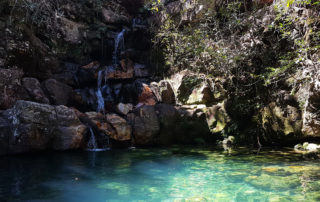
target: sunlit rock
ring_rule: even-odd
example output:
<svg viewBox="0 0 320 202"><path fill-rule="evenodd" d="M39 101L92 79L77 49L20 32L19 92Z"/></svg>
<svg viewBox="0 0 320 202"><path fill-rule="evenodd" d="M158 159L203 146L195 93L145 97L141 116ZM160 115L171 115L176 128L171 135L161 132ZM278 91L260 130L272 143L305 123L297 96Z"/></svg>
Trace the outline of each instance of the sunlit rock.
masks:
<svg viewBox="0 0 320 202"><path fill-rule="evenodd" d="M110 134L110 137L115 140L119 141L123 141L130 140L132 131L131 127L126 120L119 116L115 114L107 114L106 116L106 120L115 128L116 132L116 134Z"/></svg>
<svg viewBox="0 0 320 202"><path fill-rule="evenodd" d="M126 115L133 109L133 105L132 104L128 104L118 103L116 107L117 111L124 115Z"/></svg>
<svg viewBox="0 0 320 202"><path fill-rule="evenodd" d="M301 115L298 109L294 107L289 105L285 106L281 106L273 102L272 102L262 110L261 115L262 125L268 136L271 140L281 139L286 138L284 139L291 140L298 139L302 137L301 133L302 125Z"/></svg>

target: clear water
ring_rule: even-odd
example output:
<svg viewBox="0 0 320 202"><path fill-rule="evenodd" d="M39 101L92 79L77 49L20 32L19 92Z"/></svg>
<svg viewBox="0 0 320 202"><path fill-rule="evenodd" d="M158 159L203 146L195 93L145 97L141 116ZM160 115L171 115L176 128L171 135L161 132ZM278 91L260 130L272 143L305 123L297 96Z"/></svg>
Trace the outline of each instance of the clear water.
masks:
<svg viewBox="0 0 320 202"><path fill-rule="evenodd" d="M303 160L300 155L295 155L288 151L262 151L258 154L244 150L238 152L228 153L211 149L196 149L186 148L154 149L119 150L103 152L56 153L37 155L6 157L0 157L0 201L69 201L73 202L132 201L282 201L320 201L320 161Z"/></svg>

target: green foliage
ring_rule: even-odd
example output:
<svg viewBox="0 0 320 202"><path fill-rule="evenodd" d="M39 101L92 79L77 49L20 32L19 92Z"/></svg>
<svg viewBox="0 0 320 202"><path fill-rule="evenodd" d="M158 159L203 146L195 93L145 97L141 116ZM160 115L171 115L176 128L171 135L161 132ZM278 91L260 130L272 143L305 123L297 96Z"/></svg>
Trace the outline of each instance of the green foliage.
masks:
<svg viewBox="0 0 320 202"><path fill-rule="evenodd" d="M197 26L185 25L182 29L178 29L177 23L171 19L167 19L161 27L157 33L154 41L157 47L159 45L163 48L166 64L171 67L171 70L176 71L183 69L187 67L192 70L196 71L209 72L222 65L226 63L227 56L223 54L222 50L220 50L216 45L215 47L213 42L210 38L208 34L210 28L206 26Z"/></svg>

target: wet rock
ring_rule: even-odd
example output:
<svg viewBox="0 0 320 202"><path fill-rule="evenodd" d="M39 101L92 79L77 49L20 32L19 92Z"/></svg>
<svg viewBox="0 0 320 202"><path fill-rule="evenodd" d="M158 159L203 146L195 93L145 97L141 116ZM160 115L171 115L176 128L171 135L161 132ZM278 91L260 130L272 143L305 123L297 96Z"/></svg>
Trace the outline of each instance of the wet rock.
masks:
<svg viewBox="0 0 320 202"><path fill-rule="evenodd" d="M171 85L169 81L163 80L159 82L159 92L161 96L161 99L162 103L169 104L176 104L176 101L175 94Z"/></svg>
<svg viewBox="0 0 320 202"><path fill-rule="evenodd" d="M39 81L35 78L30 77L26 77L22 79L22 84L23 86L27 91L32 100L36 102L47 104L49 104L49 100L45 95L42 89Z"/></svg>
<svg viewBox="0 0 320 202"><path fill-rule="evenodd" d="M86 123L87 124L92 128L97 131L99 131L103 133L105 135L115 137L117 136L117 133L115 129L111 124L107 122L106 118L103 114L96 112L86 112L84 117L83 115L81 118L81 121ZM105 142L106 144L106 141Z"/></svg>
<svg viewBox="0 0 320 202"><path fill-rule="evenodd" d="M148 145L152 144L156 136L159 134L160 126L159 120L157 116L156 111L154 106L142 106L135 112L131 122L133 123L133 132L136 144L141 145Z"/></svg>
<svg viewBox="0 0 320 202"><path fill-rule="evenodd" d="M52 104L59 105L67 105L69 102L71 98L73 93L73 89L69 86L54 79L48 79L42 83L42 86L45 92L48 96Z"/></svg>
<svg viewBox="0 0 320 202"><path fill-rule="evenodd" d="M115 140L120 141L126 141L131 139L132 128L131 127L126 120L119 116L115 114L107 114L106 117L107 121L115 128L116 132L116 134L111 134L110 137Z"/></svg>
<svg viewBox="0 0 320 202"><path fill-rule="evenodd" d="M124 115L126 115L133 109L133 105L131 104L127 104L119 103L118 105L117 103L116 109L118 112Z"/></svg>
<svg viewBox="0 0 320 202"><path fill-rule="evenodd" d="M13 106L13 105L17 100L22 99L28 99L29 97L26 91L21 85L21 79L23 75L23 71L20 69L4 69L0 68L0 109L7 109Z"/></svg>
<svg viewBox="0 0 320 202"><path fill-rule="evenodd" d="M47 149L63 150L78 149L83 147L86 128L79 120L74 110L71 109L64 106L54 106L26 101L17 101L13 108L6 111L6 116L11 125L11 132L9 136L9 153L19 153L40 150L49 150Z"/></svg>
<svg viewBox="0 0 320 202"><path fill-rule="evenodd" d="M110 24L127 24L129 23L129 19L125 16L119 15L110 10L103 8L102 9L102 16L105 23Z"/></svg>

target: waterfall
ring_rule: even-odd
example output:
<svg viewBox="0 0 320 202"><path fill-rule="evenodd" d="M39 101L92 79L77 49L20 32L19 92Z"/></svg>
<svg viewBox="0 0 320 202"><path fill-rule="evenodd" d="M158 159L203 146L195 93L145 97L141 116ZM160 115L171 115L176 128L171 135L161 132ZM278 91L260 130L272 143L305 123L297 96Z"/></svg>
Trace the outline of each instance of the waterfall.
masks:
<svg viewBox="0 0 320 202"><path fill-rule="evenodd" d="M116 68L118 64L118 55L122 52L120 51L124 50L124 34L126 30L124 29L119 33L118 34L115 40L115 43L113 55L113 64Z"/></svg>
<svg viewBox="0 0 320 202"><path fill-rule="evenodd" d="M104 107L105 105L104 100L101 89L102 89L102 85L101 87L102 81L102 74L103 70L100 70L98 73L98 81L96 94L97 98L98 108L97 106L97 111L100 112L102 111L103 112L105 111Z"/></svg>
<svg viewBox="0 0 320 202"><path fill-rule="evenodd" d="M110 146L109 137L107 137L107 147L105 148L98 148L97 142L95 136L93 129L90 126L90 138L88 142L87 149L87 151L91 151L95 152L104 151L110 150Z"/></svg>
<svg viewBox="0 0 320 202"><path fill-rule="evenodd" d="M90 138L88 144L88 150L93 150L93 151L97 149L97 144L94 133L91 127L90 128Z"/></svg>

